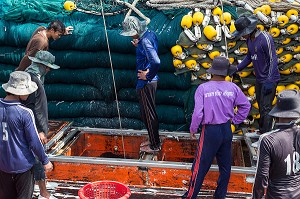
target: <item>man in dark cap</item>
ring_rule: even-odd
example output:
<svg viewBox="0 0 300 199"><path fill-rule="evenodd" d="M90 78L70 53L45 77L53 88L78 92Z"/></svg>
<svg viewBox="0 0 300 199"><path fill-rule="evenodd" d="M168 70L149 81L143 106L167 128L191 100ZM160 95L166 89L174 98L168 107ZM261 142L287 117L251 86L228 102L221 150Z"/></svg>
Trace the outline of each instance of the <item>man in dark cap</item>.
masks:
<svg viewBox="0 0 300 199"><path fill-rule="evenodd" d="M136 68L137 82L136 89L139 102L140 106L140 110L143 122L144 122L148 132L149 140L142 143L140 150L146 152L155 152L160 150L160 146L161 144L159 136L159 124L155 106L155 96L157 87L157 83L159 79L157 74L160 66L160 60L158 56L158 40L156 34L152 31L147 29L145 21L140 21L136 16L130 16L124 19L123 26L123 30L120 34L124 36L129 36L133 38L132 43L136 48Z"/></svg>
<svg viewBox="0 0 300 199"><path fill-rule="evenodd" d="M230 176L232 159L231 152L232 138L231 123L238 124L242 122L247 116L251 106L247 98L238 86L231 82L225 81L226 76L236 69L231 66L228 59L220 56L214 58L212 65L213 66L206 71L213 75L212 79L208 82L199 85L195 93L195 105L190 128L191 138L194 139L199 127L201 128L201 132L192 168L192 174L188 190L183 197L185 199L196 199L202 185L204 178L210 167L215 156L216 157L219 168L220 175L217 184L218 184L213 198L225 198L227 191L228 184ZM233 112L235 107L239 108L236 114Z"/></svg>
<svg viewBox="0 0 300 199"><path fill-rule="evenodd" d="M259 122L259 133L257 134L262 134L271 130L272 128L272 119L268 114L272 107L272 102L275 96L277 84L280 78L278 67L276 51L275 46L273 39L269 33L262 31L256 28L257 23L257 19L255 15L250 16L242 16L235 21L236 31L232 34L237 38L244 37L247 41L248 51L247 55L240 64L237 65L237 71L242 71L246 67L247 67L252 61L256 78L255 88L256 98L259 108L260 117ZM250 135L254 135L258 137L259 135L253 133L249 134Z"/></svg>
<svg viewBox="0 0 300 199"><path fill-rule="evenodd" d="M253 189L253 199L267 198L300 198L300 141L300 127L298 127L300 115L300 93L296 90L284 90L278 94L276 106L270 111L269 115L275 117L277 129L272 132L260 136L259 155L257 165L257 171L255 179L255 183Z"/></svg>

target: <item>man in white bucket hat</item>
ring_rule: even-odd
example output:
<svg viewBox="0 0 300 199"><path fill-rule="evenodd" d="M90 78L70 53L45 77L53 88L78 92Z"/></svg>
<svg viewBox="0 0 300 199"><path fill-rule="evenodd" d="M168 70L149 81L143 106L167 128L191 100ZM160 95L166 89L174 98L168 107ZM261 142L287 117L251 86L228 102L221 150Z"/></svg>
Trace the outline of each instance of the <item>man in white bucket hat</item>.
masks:
<svg viewBox="0 0 300 199"><path fill-rule="evenodd" d="M27 100L23 102L25 105L33 111L35 118L36 125L40 139L42 144L46 144L48 141L47 137L48 133L48 106L46 94L44 88L44 79L46 74L52 69L58 69L61 67L55 64L55 57L50 52L46 51L38 51L34 57L27 57L33 62L25 71L29 73L31 77L32 81L33 81L37 84L38 88L34 93L30 94ZM38 158L34 167L34 174L36 182L39 187L40 191L39 199L49 198L51 199L56 198L50 194L46 187L46 176L42 166Z"/></svg>
<svg viewBox="0 0 300 199"><path fill-rule="evenodd" d="M30 76L27 72L21 71L15 71L10 74L9 81L1 86L6 92L6 97L0 100L0 171L0 199L8 198L12 199L17 198L32 198L34 185L33 166L35 162L35 155L39 158L46 172L53 170L53 165L49 160L39 139L35 124L35 120L32 111L22 105L20 101L26 100L29 95L37 90L37 85L32 81Z"/></svg>

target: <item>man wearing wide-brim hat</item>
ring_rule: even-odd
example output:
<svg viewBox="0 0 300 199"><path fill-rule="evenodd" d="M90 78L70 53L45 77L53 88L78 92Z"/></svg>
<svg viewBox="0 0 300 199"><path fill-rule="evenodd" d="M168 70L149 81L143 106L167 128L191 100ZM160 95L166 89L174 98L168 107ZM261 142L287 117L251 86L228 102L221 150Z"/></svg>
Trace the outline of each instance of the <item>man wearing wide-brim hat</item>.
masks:
<svg viewBox="0 0 300 199"><path fill-rule="evenodd" d="M46 74L52 69L58 69L61 67L55 64L55 57L50 52L46 51L38 51L34 57L28 57L32 62L31 64L25 71L29 73L33 82L37 83L38 89L34 93L30 94L27 100L23 102L25 105L33 111L35 117L35 121L36 125L39 135L42 144L46 144L48 142L47 138L48 130L48 107L46 94L44 88L44 79ZM34 166L35 172L35 179L40 189L40 194L39 198L43 199L44 198L54 198L47 190L45 181L46 177L39 160L37 160Z"/></svg>
<svg viewBox="0 0 300 199"><path fill-rule="evenodd" d="M0 100L0 139L0 197L2 199L25 198L32 198L34 186L33 166L35 162L35 155L39 158L45 171L51 171L53 167L46 154L37 134L33 115L31 110L25 107L20 102L26 100L29 95L36 91L38 87L35 82L32 81L30 76L27 72L21 71L15 71L10 74L9 82L2 84L2 87L6 93L6 97Z"/></svg>
<svg viewBox="0 0 300 199"><path fill-rule="evenodd" d="M267 134L261 135L260 140L258 161L257 168L257 172L253 189L253 199L268 198L300 198L300 168L299 164L300 160L300 127L298 127L300 115L300 93L296 90L284 90L278 94L276 106L271 110L269 114L276 119L276 130Z"/></svg>
<svg viewBox="0 0 300 199"><path fill-rule="evenodd" d="M251 106L247 98L238 86L231 82L225 81L225 77L232 72L235 68L231 66L229 61L227 58L220 56L216 56L212 62L212 66L206 71L212 75L211 80L205 83L199 85L195 93L195 105L190 128L190 134L192 139L196 139L195 133L201 130L201 133L195 158L192 168L192 174L188 190L182 198L197 198L197 195L201 188L205 176L210 167L214 158L216 156L220 174L218 181L218 185L214 194L214 198L225 198L227 191L228 184L230 176L232 158L231 151L232 139L231 122L234 124L238 124L244 121L248 114ZM233 112L236 105L238 109L236 114Z"/></svg>
<svg viewBox="0 0 300 199"><path fill-rule="evenodd" d="M261 31L260 29L256 28L257 23L257 19L255 15L248 16L241 16L235 21L235 25L236 29L233 34L236 38L245 37L248 48L248 51L247 55L240 64L237 65L237 71L242 71L246 67L252 62L256 78L255 88L257 101L259 106L260 117L259 122L259 133L257 134L262 134L271 130L272 126L271 119L268 114L272 107L272 102L275 96L277 83L280 79L280 76L278 68L277 58L275 45L273 39L271 35L265 31ZM258 136L254 134L256 133L246 134L248 135L253 135Z"/></svg>

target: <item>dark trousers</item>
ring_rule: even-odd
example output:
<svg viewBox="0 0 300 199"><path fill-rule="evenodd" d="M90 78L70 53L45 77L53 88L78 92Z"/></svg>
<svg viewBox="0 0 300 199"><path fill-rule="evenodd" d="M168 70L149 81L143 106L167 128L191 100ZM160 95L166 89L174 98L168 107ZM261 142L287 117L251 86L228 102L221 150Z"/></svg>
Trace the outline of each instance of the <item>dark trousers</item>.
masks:
<svg viewBox="0 0 300 199"><path fill-rule="evenodd" d="M0 171L0 199L31 199L33 195L34 185L34 180L33 169L31 169L23 173L16 174L6 173L2 171Z"/></svg>
<svg viewBox="0 0 300 199"><path fill-rule="evenodd" d="M192 177L191 175L188 191L183 195L182 199L196 199L199 192L202 186L205 176L209 170L215 156L216 158L219 169L220 174L217 183L217 187L215 191L214 198L219 199L223 199L225 198L230 177L231 168L232 160L232 152L231 148L232 144L232 133L229 121L228 123L213 125L203 125L200 137L198 143L198 145L194 160L192 167Z"/></svg>
<svg viewBox="0 0 300 199"><path fill-rule="evenodd" d="M273 86L272 92L266 95L262 92L263 83L258 83L258 81L255 85L255 89L256 97L259 108L260 119L259 120L259 130L261 134L272 130L272 127L273 121L272 117L268 115L272 108L272 103L274 99L276 92L277 83L274 83L274 88Z"/></svg>
<svg viewBox="0 0 300 199"><path fill-rule="evenodd" d="M140 106L140 110L142 119L145 125L148 132L149 138L150 144L151 142L150 148L152 149L156 149L160 147L159 130L159 125L158 118L155 107L155 98L157 86L157 81L146 84L143 88L137 90L137 94Z"/></svg>

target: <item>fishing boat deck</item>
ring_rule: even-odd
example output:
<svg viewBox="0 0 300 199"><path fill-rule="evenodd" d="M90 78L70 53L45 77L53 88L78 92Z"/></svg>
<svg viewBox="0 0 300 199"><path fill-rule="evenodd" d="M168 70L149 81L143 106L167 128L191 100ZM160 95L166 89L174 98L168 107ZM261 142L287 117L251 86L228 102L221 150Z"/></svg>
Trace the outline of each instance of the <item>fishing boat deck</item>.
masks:
<svg viewBox="0 0 300 199"><path fill-rule="evenodd" d="M173 188L174 189L166 188L145 188L133 186L129 186L131 193L130 199L179 199L185 192L186 190ZM78 190L86 184L86 182L61 181L51 181L46 184L48 189L52 195L59 199L79 199ZM247 193L236 193L232 192L227 194L227 199L246 199L251 198L251 194ZM202 191L198 194L198 198L213 199L213 191L205 190L200 190ZM39 194L38 190L36 188L33 199L37 199Z"/></svg>
<svg viewBox="0 0 300 199"><path fill-rule="evenodd" d="M60 121L50 121L50 126L49 141L46 146L47 153L54 165L54 170L47 174L49 189L56 198L79 198L77 195L78 190L87 183L96 181L107 180L117 181L126 184L132 192L131 198L139 199L156 198L160 199L169 198L180 198L186 190L191 173L191 168L198 141L189 139L189 134L182 132L161 132L162 148L160 152L152 154L140 152L140 144L147 139L147 131L108 129L72 127L72 123ZM252 183L255 172L255 167L253 167L253 158L246 141L243 135L234 135L232 146L232 156L233 156L231 177L228 189L228 198L247 198L251 197ZM212 198L218 176L218 167L215 160L206 177L203 185L203 189L199 194L199 198ZM39 194L35 192L35 198Z"/></svg>

